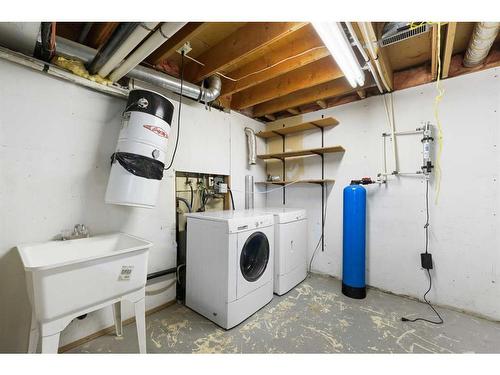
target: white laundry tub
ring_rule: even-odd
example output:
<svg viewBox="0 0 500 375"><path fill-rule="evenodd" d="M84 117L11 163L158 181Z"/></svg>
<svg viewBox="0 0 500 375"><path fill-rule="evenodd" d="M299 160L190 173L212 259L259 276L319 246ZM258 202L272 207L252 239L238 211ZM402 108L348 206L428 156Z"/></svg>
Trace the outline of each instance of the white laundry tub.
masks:
<svg viewBox="0 0 500 375"><path fill-rule="evenodd" d="M43 337L57 334L57 343L59 333L75 317L108 305L116 303L124 299L129 299L133 302L143 302L147 273L148 252L153 243L124 233L114 233L89 238L61 241L53 241L37 244L19 245L18 249L25 268L28 293L33 310L32 329L39 328Z"/></svg>

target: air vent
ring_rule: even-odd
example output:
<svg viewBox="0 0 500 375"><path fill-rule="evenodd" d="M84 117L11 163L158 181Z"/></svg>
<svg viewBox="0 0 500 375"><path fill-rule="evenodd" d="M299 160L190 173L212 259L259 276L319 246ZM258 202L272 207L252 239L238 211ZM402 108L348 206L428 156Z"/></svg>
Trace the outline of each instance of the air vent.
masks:
<svg viewBox="0 0 500 375"><path fill-rule="evenodd" d="M430 30L430 26L427 24L423 24L413 28L407 27L406 29L399 31L395 33L385 33L380 40L379 44L383 47L400 42L407 39L414 37L427 32Z"/></svg>

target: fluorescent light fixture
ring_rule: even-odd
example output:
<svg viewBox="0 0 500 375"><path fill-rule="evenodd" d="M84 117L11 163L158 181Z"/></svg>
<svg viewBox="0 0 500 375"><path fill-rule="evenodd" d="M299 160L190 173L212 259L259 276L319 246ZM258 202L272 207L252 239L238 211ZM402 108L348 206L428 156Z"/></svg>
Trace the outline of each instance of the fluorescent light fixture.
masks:
<svg viewBox="0 0 500 375"><path fill-rule="evenodd" d="M338 22L311 22L314 28L336 62L344 74L345 77L353 88L364 85L365 75L359 64L358 60L343 30L342 25Z"/></svg>

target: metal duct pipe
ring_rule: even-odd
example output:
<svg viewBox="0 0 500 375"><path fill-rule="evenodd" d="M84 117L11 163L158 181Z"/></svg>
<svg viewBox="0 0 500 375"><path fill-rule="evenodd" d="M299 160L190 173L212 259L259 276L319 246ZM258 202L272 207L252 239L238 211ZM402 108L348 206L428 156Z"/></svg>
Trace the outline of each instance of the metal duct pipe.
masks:
<svg viewBox="0 0 500 375"><path fill-rule="evenodd" d="M92 61L88 66L88 70L90 74L96 74L104 65L116 52L122 43L126 42L125 41L140 24L139 22L123 22L125 23L120 23L109 39L104 44L98 51Z"/></svg>
<svg viewBox="0 0 500 375"><path fill-rule="evenodd" d="M166 23L162 23L160 27L151 35L129 56L121 63L119 67L114 70L109 77L113 82L117 81L125 75L158 48L167 40L169 39L184 26L186 25L186 22L170 22Z"/></svg>
<svg viewBox="0 0 500 375"><path fill-rule="evenodd" d="M500 22L477 22L474 27L473 33L464 57L463 64L466 67L473 67L482 64L486 58L500 30Z"/></svg>
<svg viewBox="0 0 500 375"><path fill-rule="evenodd" d="M253 209L254 207L254 177L251 175L246 175L245 178L245 209Z"/></svg>
<svg viewBox="0 0 500 375"><path fill-rule="evenodd" d="M256 138L254 130L246 126L244 130L247 137L248 149L248 165L252 165L256 164Z"/></svg>
<svg viewBox="0 0 500 375"><path fill-rule="evenodd" d="M180 93L180 80L176 78L149 68L138 65L127 74L128 77L152 84L177 93ZM205 82L208 87L200 87L188 82L183 82L183 95L190 98L204 102L210 102L216 99L220 95L221 89L221 81L219 77L214 75L208 78ZM86 62L92 61L97 52L96 50L69 40L57 36L56 43L56 50L58 54L68 57L76 58Z"/></svg>
<svg viewBox="0 0 500 375"><path fill-rule="evenodd" d="M115 52L106 62L98 72L101 77L107 77L123 60L131 51L141 43L144 39L158 24L158 22L150 22L146 23L140 23L123 43L119 45L119 46Z"/></svg>

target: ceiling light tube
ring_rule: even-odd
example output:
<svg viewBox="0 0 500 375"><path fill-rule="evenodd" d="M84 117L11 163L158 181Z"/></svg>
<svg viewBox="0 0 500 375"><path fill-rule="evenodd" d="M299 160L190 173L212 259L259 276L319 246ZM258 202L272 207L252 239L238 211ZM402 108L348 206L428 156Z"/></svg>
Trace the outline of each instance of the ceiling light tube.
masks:
<svg viewBox="0 0 500 375"><path fill-rule="evenodd" d="M340 23L336 22L311 22L314 28L334 59L346 78L353 88L364 85L365 77L364 72L360 66L357 58L353 51Z"/></svg>

